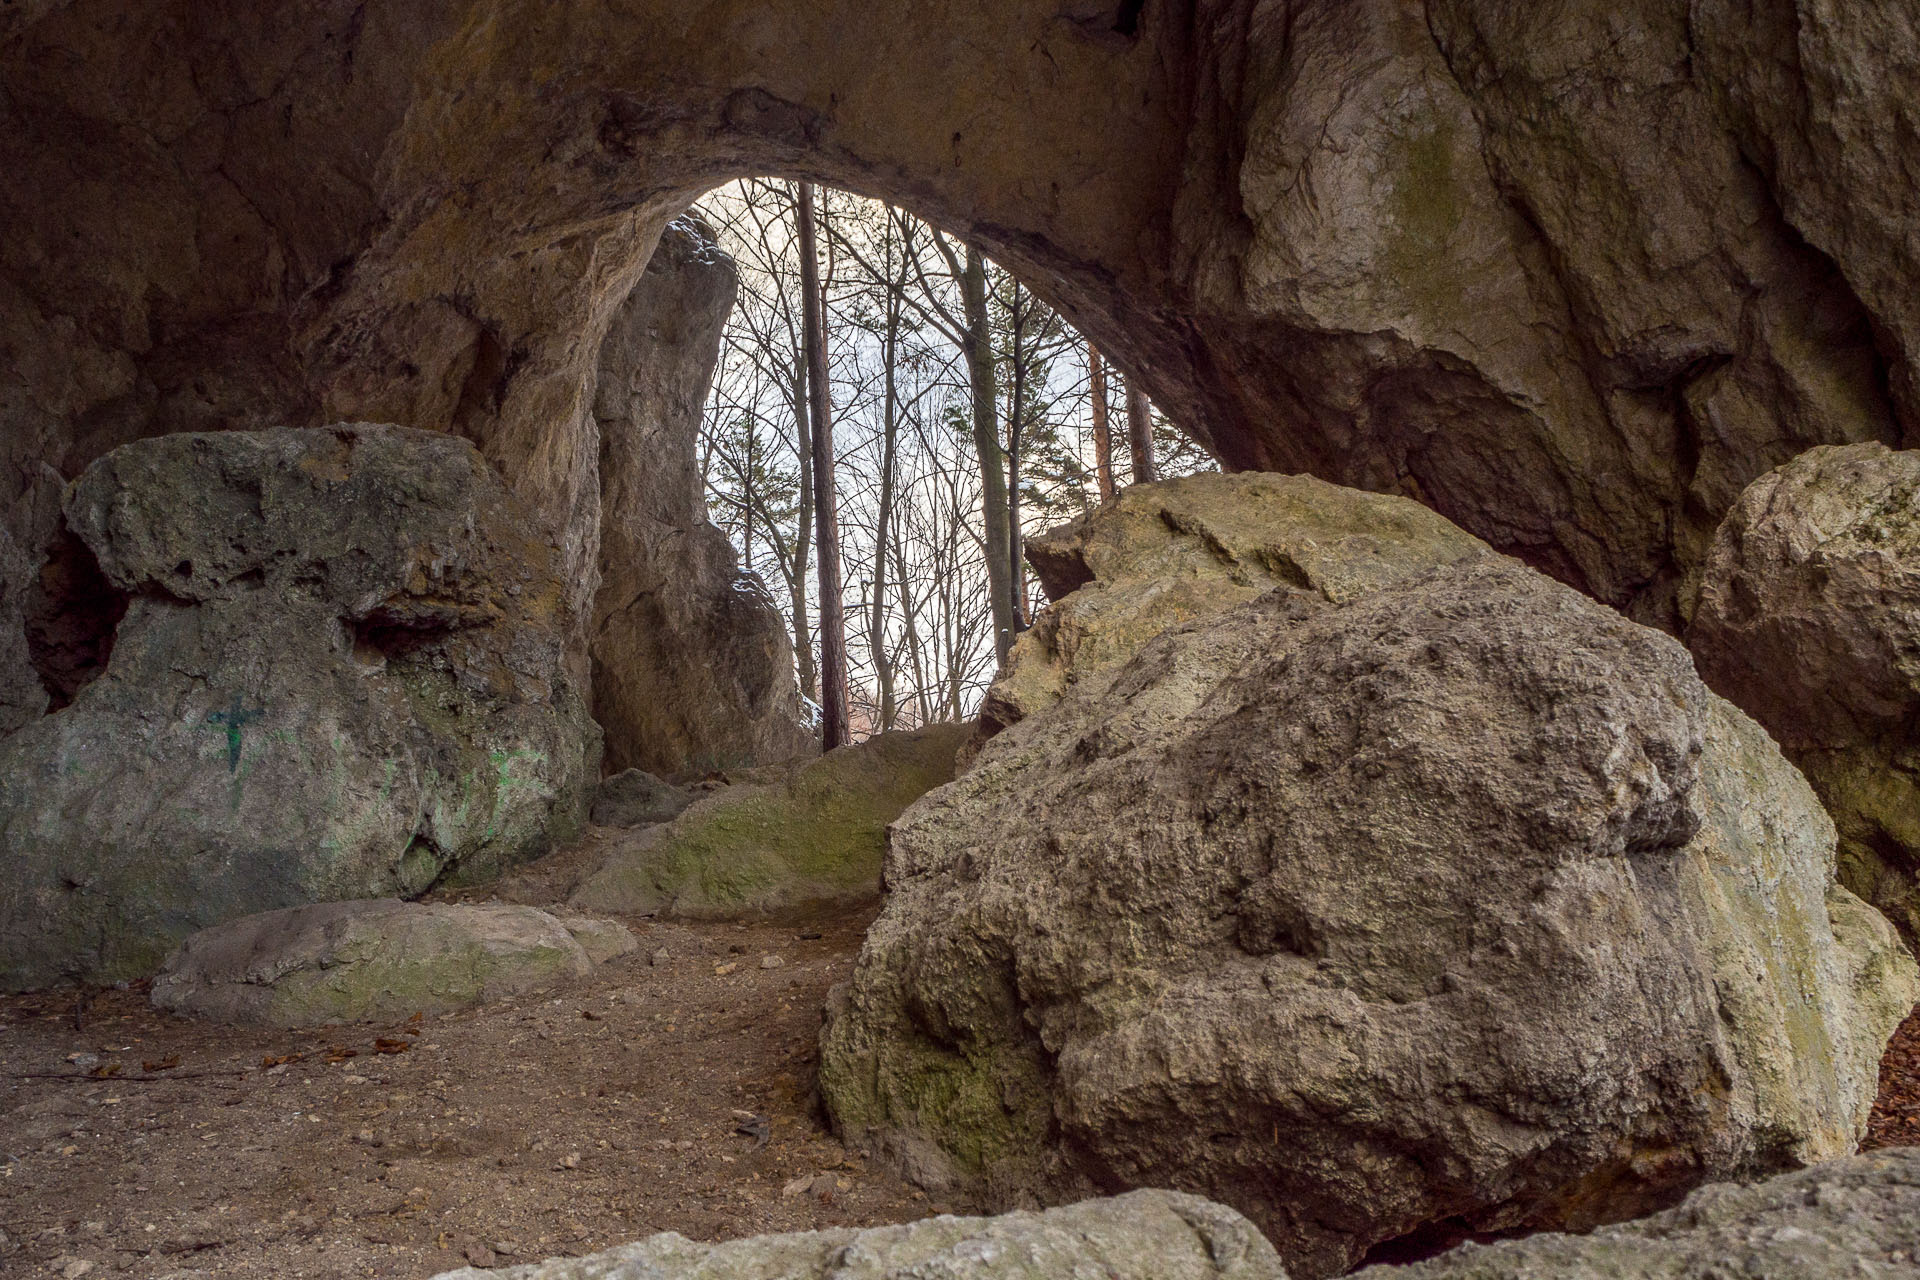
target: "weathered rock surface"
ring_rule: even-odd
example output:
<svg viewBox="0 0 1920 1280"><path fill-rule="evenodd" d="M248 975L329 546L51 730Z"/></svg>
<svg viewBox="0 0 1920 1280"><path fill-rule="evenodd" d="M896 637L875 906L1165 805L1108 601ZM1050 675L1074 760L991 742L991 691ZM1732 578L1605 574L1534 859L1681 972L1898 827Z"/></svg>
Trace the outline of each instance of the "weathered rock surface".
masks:
<svg viewBox="0 0 1920 1280"><path fill-rule="evenodd" d="M0 13L0 172L0 351L0 504L12 498L18 460L46 459L71 476L111 446L151 432L364 418L470 436L539 512L584 605L598 567L596 384L602 344L660 232L696 192L734 173L799 172L905 202L1015 267L1229 463L1413 495L1483 538L1606 600L1670 622L1673 590L1744 483L1815 443L1910 439L1920 426L1916 107L1920 20L1906 0L1809 0L1756 13L1723 0L1527 5L1508 0L1203 0L1158 4L1002 0L899 7L826 0L655 0L555 21L542 9L484 0L293 6L266 15L236 0L72 0Z"/></svg>
<svg viewBox="0 0 1920 1280"><path fill-rule="evenodd" d="M186 934L240 915L317 901L416 894L437 882L474 882L546 849L579 827L597 768L597 733L565 668L566 601L553 550L536 534L527 511L470 445L454 436L389 427L346 426L325 429L175 435L128 445L90 468L68 495L65 518L115 587L133 596L104 674L79 690L72 705L0 741L0 987L23 987L69 978L109 980L149 973Z"/></svg>
<svg viewBox="0 0 1920 1280"><path fill-rule="evenodd" d="M1082 680L1067 698L995 736L970 770L905 813L890 834L887 903L823 1032L822 1087L836 1127L922 1178L972 1190L995 1204L1070 1199L1093 1187L1169 1185L1231 1203L1263 1227L1297 1275L1334 1275L1380 1244L1431 1229L1581 1228L1658 1209L1701 1181L1769 1172L1848 1153L1870 1110L1881 1048L1917 993L1914 965L1883 918L1833 883L1833 825L1763 731L1703 687L1679 645L1507 560L1482 556L1376 589L1345 605L1293 588L1163 633L1123 667Z"/></svg>
<svg viewBox="0 0 1920 1280"><path fill-rule="evenodd" d="M886 733L787 769L767 769L765 778L729 786L694 804L671 822L646 829L612 845L605 863L571 895L570 904L582 910L702 918L826 909L871 901L879 894L887 826L913 802L953 777L955 757L972 727L938 723L915 731Z"/></svg>
<svg viewBox="0 0 1920 1280"><path fill-rule="evenodd" d="M291 1027L410 1018L414 1013L440 1014L586 977L597 964L635 949L633 935L621 925L578 916L557 916L526 906L410 903L389 899L311 905L248 916L190 935L168 959L153 982L152 1001L159 1008L227 1023Z"/></svg>
<svg viewBox="0 0 1920 1280"><path fill-rule="evenodd" d="M1198 476L1130 488L1094 513L1026 541L1027 555L1052 603L1017 640L1012 656L985 697L981 728L987 736L1056 702L1077 683L1129 661L1144 643L1176 624L1231 609L1281 585L1305 590L1340 604L1379 587L1487 550L1484 543L1411 500L1332 486L1311 477L1250 473Z"/></svg>
<svg viewBox="0 0 1920 1280"><path fill-rule="evenodd" d="M1781 1280L1834 1280L1839 1277L1910 1277L1920 1272L1920 1149L1905 1147L1839 1160L1749 1186L1719 1184L1695 1191L1681 1206L1635 1223L1602 1228L1584 1236L1547 1234L1486 1246L1470 1244L1411 1267L1371 1268L1357 1274L1380 1280L1681 1280L1692 1277L1744 1276Z"/></svg>
<svg viewBox="0 0 1920 1280"><path fill-rule="evenodd" d="M603 780L596 791L590 814L591 821L596 825L614 827L650 826L669 821L686 809L696 799L692 794L641 770L630 768Z"/></svg>
<svg viewBox="0 0 1920 1280"><path fill-rule="evenodd" d="M594 715L604 730L608 767L681 774L766 764L818 751L815 739L802 727L789 633L758 578L740 571L731 543L708 519L697 459L700 420L737 284L735 266L698 222L684 218L669 226L645 272L614 316L601 345L594 410L599 440L601 578L591 634Z"/></svg>
<svg viewBox="0 0 1920 1280"><path fill-rule="evenodd" d="M1750 485L1723 524L1703 567L1687 640L1705 681L1763 723L1807 777L1839 828L1841 878L1848 887L1886 913L1914 945L1920 945L1920 452L1897 452L1871 444L1815 449Z"/></svg>
<svg viewBox="0 0 1920 1280"><path fill-rule="evenodd" d="M857 1231L845 1229L758 1237L715 1244L697 1243L671 1233L584 1258L561 1258L534 1265L484 1271L470 1268L446 1273L436 1280L809 1280L1053 1280L1096 1276L1103 1280L1287 1280L1274 1251L1251 1224L1230 1209L1190 1196L1160 1191L1143 1191L1039 1213L1017 1212L994 1218L937 1217L910 1224Z"/></svg>

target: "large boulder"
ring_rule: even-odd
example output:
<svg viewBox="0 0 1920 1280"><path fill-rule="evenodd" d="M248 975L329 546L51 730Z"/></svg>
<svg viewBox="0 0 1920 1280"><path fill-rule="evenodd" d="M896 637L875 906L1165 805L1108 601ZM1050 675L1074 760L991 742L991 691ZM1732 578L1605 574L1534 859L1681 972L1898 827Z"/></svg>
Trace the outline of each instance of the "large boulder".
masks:
<svg viewBox="0 0 1920 1280"><path fill-rule="evenodd" d="M604 729L608 767L680 774L768 764L818 752L815 738L803 725L787 627L758 577L741 570L729 538L709 521L698 451L701 418L737 286L736 266L699 221L685 217L668 226L645 272L614 314L601 345L593 411L599 443L600 576L590 637L594 715Z"/></svg>
<svg viewBox="0 0 1920 1280"><path fill-rule="evenodd" d="M418 894L434 884L483 880L577 830L597 767L597 734L563 656L569 621L554 553L495 473L467 441L438 433L362 425L318 429L166 436L123 447L89 468L66 497L66 520L114 587L132 597L104 673L79 690L72 705L0 741L0 988L20 988L71 978L106 981L149 973L187 933L240 915L318 901Z"/></svg>
<svg viewBox="0 0 1920 1280"><path fill-rule="evenodd" d="M1682 1205L1640 1221L1575 1236L1548 1233L1490 1245L1468 1244L1415 1266L1371 1268L1358 1274L1384 1280L1675 1280L1685 1277L1764 1277L1768 1280L1835 1280L1839 1277L1910 1277L1920 1272L1920 1147L1881 1151L1783 1175L1755 1185L1718 1184L1695 1191Z"/></svg>
<svg viewBox="0 0 1920 1280"><path fill-rule="evenodd" d="M837 1129L895 1159L916 1177L1004 1203L1069 1200L1095 1187L1170 1186L1222 1199L1259 1222L1297 1275L1334 1275L1382 1244L1448 1229L1582 1228L1659 1208L1702 1181L1788 1168L1849 1152L1864 1127L1886 1038L1920 992L1913 963L1883 919L1833 882L1833 826L1764 732L1702 686L1680 645L1508 560L1476 556L1335 604L1308 589L1280 589L1224 613L1178 626L990 741L972 768L895 823L886 863L889 898L823 1031L822 1091Z"/></svg>
<svg viewBox="0 0 1920 1280"><path fill-rule="evenodd" d="M168 959L154 981L151 999L158 1008L226 1023L290 1027L405 1019L417 1013L440 1014L586 977L597 964L635 949L632 933L615 923L578 916L557 916L526 906L494 904L412 903L388 899L311 905L243 917L191 935Z"/></svg>
<svg viewBox="0 0 1920 1280"><path fill-rule="evenodd" d="M762 1236L716 1244L697 1243L670 1232L599 1254L490 1271L468 1268L442 1274L437 1280L775 1280L1040 1280L1098 1276L1102 1280L1287 1280L1274 1251L1253 1226L1233 1211L1191 1196L1161 1191L1141 1191L1107 1200L1095 1200L1042 1213L1017 1212L994 1218L936 1217L905 1225Z"/></svg>
<svg viewBox="0 0 1920 1280"><path fill-rule="evenodd" d="M1309 476L1244 473L1203 475L1128 488L1098 511L1026 541L1026 553L1051 603L1021 636L982 704L981 725L984 737L1051 705L1083 679L1128 661L1146 641L1178 623L1230 609L1275 588L1288 585L1340 604L1379 587L1487 550L1483 542L1411 500L1334 486Z"/></svg>
<svg viewBox="0 0 1920 1280"><path fill-rule="evenodd" d="M731 785L692 805L672 821L636 832L611 844L606 859L571 895L570 904L582 910L708 919L833 909L869 902L879 895L887 827L908 805L953 777L956 757L970 726L942 723L911 731L886 733L828 753L802 765L763 770L760 777Z"/></svg>
<svg viewBox="0 0 1920 1280"><path fill-rule="evenodd" d="M1883 911L1920 947L1920 453L1862 444L1816 448L1753 482L1721 525L1699 577L1698 595L1686 637L1704 680L1763 724L1805 774L1839 826L1841 881Z"/></svg>

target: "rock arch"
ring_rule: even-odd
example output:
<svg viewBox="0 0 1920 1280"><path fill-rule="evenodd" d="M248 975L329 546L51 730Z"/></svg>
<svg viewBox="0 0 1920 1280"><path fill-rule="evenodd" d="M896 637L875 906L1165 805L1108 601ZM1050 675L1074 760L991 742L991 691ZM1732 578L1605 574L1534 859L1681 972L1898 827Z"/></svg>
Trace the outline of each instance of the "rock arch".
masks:
<svg viewBox="0 0 1920 1280"><path fill-rule="evenodd" d="M893 199L984 243L1092 335L1231 466L1293 470L1419 497L1490 541L1643 618L1670 620L1678 581L1745 480L1813 442L1901 438L1920 424L1920 303L1909 288L1920 254L1905 153L1920 109L1896 92L1920 64L1920 22L1895 0L1808 0L1757 19L1729 0L1523 5L1506 0L995 0L936 6L828 0L384 0L255 6L236 0L36 0L0 16L6 240L0 251L4 497L25 493L24 463L46 459L67 472L125 438L194 427L375 418L467 433L545 514L579 582L592 580L597 520L591 377L600 337L667 220L704 187L748 171L799 174Z"/></svg>

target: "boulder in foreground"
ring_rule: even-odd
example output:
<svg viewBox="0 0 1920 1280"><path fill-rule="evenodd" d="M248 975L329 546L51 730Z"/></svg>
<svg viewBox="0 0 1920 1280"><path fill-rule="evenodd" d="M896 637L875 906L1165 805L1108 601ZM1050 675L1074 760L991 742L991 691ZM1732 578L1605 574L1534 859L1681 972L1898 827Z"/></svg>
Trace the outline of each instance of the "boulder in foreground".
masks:
<svg viewBox="0 0 1920 1280"><path fill-rule="evenodd" d="M1767 1280L1837 1280L1842 1277L1910 1277L1920 1273L1920 1148L1896 1148L1828 1163L1752 1185L1720 1184L1698 1189L1678 1207L1634 1223L1605 1227L1583 1236L1548 1234L1490 1245L1468 1244L1411 1267L1371 1268L1358 1274L1373 1280L1680 1280L1684 1277L1763 1277Z"/></svg>
<svg viewBox="0 0 1920 1280"><path fill-rule="evenodd" d="M1435 1230L1579 1229L1656 1210L1703 1182L1789 1168L1850 1153L1870 1110L1881 1049L1916 997L1914 966L1885 920L1833 882L1833 826L1764 732L1703 687L1679 645L1512 561L1476 556L1341 603L1295 587L1172 629L991 740L970 770L896 822L887 858L888 899L823 1033L822 1087L835 1127L918 1177L999 1204L1070 1201L1096 1188L1168 1185L1230 1203L1261 1225L1298 1276L1337 1275L1377 1246Z"/></svg>
<svg viewBox="0 0 1920 1280"><path fill-rule="evenodd" d="M1143 1191L1039 1213L1017 1212L994 1218L937 1217L905 1225L763 1236L715 1244L697 1243L670 1233L591 1256L486 1271L470 1268L446 1273L437 1280L924 1280L1061 1280L1083 1276L1100 1280L1287 1280L1270 1244L1243 1217L1224 1207L1174 1192Z"/></svg>
<svg viewBox="0 0 1920 1280"><path fill-rule="evenodd" d="M293 1028L362 1021L392 1021L419 1013L440 1014L586 977L598 963L635 949L632 934L619 924L574 916L558 916L526 906L405 903L395 899L321 904L248 916L192 935L168 960L153 983L152 1002L159 1008L222 1022Z"/></svg>

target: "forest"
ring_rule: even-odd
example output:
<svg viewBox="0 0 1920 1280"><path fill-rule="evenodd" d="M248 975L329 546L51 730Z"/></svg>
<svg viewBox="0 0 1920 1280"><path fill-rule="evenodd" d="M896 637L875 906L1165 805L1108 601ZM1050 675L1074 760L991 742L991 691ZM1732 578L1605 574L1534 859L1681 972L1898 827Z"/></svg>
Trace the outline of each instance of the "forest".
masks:
<svg viewBox="0 0 1920 1280"><path fill-rule="evenodd" d="M854 737L970 716L1016 635L1045 603L1023 556L1025 535L1088 513L1126 484L1217 470L1217 463L1181 432L1053 308L978 248L949 236L900 208L845 192L782 180L746 179L709 193L696 208L739 268L739 298L727 325L702 429L700 461L711 513L791 622L801 693L815 708L827 706L839 681L822 672L843 661L849 733ZM819 328L825 377L818 378L807 342L810 322ZM816 412L830 424L830 453L815 444ZM820 457L832 458L830 484L815 480ZM813 239L802 234L802 205L813 210ZM837 573L816 551L837 544ZM814 385L828 388L823 405L812 402Z"/></svg>

